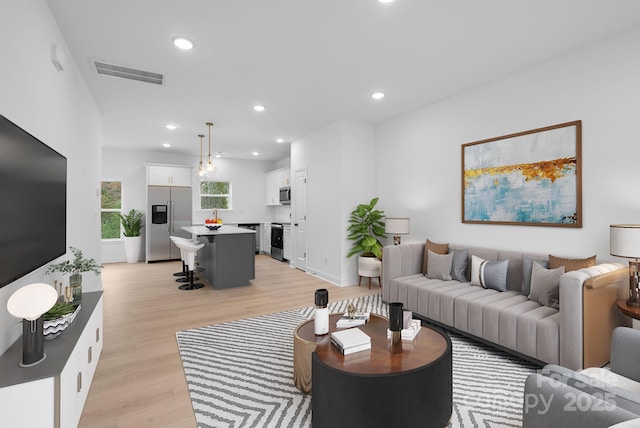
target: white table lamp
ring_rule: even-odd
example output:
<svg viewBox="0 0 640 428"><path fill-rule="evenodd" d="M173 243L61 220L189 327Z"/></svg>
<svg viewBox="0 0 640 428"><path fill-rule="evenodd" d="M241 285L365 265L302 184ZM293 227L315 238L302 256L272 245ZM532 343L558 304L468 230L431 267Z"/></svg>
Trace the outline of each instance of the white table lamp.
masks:
<svg viewBox="0 0 640 428"><path fill-rule="evenodd" d="M43 322L42 315L55 305L59 296L56 291L51 285L43 283L33 283L19 289L11 295L7 303L8 312L15 317L23 319L23 359L19 365L23 367L29 367L37 364L45 359L46 355L43 351Z"/></svg>
<svg viewBox="0 0 640 428"><path fill-rule="evenodd" d="M410 233L410 218L393 218L387 217L385 220L385 233L394 234L394 245L400 245L401 241L400 235Z"/></svg>
<svg viewBox="0 0 640 428"><path fill-rule="evenodd" d="M610 226L610 255L634 259L629 261L629 298L626 303L631 306L640 306L640 261L638 260L640 257L640 224L615 224Z"/></svg>

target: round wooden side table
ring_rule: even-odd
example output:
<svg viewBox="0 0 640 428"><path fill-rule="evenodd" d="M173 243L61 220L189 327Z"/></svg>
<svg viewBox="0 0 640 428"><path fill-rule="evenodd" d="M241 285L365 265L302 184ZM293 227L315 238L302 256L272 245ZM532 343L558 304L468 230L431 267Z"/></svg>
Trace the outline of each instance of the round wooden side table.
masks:
<svg viewBox="0 0 640 428"><path fill-rule="evenodd" d="M619 299L617 303L618 308L626 315L632 318L633 328L640 328L640 307L636 306L629 305L626 299Z"/></svg>

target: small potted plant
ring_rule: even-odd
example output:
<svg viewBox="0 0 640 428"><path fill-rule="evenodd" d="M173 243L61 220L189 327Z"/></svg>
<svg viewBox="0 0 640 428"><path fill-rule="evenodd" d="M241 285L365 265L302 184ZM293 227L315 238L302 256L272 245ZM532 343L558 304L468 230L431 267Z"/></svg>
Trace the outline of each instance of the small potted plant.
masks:
<svg viewBox="0 0 640 428"><path fill-rule="evenodd" d="M126 215L119 214L124 231L123 231L125 247L125 251L128 263L136 263L139 261L139 257L141 245L141 230L143 227L143 213L132 208Z"/></svg>
<svg viewBox="0 0 640 428"><path fill-rule="evenodd" d="M350 225L347 230L349 232L348 239L354 241L353 247L347 256L348 258L359 253L358 262L358 274L360 278L365 277L380 277L382 250L383 245L378 238L384 238L385 234L384 212L375 208L379 198L375 197L367 204L360 204L351 212L349 220Z"/></svg>
<svg viewBox="0 0 640 428"><path fill-rule="evenodd" d="M69 247L74 256L74 260L69 260L59 263L49 265L45 273L48 274L55 272L67 273L70 274L69 281L72 291L73 301L78 301L81 299L82 289L82 273L91 271L98 275L100 274L102 266L97 263L94 259L85 259L81 250L73 247Z"/></svg>

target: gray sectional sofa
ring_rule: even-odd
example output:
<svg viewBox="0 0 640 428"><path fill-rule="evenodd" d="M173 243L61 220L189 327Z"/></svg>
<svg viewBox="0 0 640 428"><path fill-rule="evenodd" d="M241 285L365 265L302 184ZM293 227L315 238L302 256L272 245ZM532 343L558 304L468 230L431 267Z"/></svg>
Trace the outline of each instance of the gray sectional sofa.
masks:
<svg viewBox="0 0 640 428"><path fill-rule="evenodd" d="M530 299L527 293L523 294L523 260L548 260L548 255L499 250L490 248L449 245L449 252L466 251L467 260L464 281L427 278L423 273L425 243L408 243L383 247L382 270L382 295L385 302L400 302L417 316L425 320L477 338L541 364L557 364L572 369L605 365L609 361L612 330L625 322L615 305L616 299L626 297L628 290L628 267L620 263L603 263L562 274L559 280L559 308L551 307ZM508 261L506 276L506 292L470 284L472 256L488 261Z"/></svg>

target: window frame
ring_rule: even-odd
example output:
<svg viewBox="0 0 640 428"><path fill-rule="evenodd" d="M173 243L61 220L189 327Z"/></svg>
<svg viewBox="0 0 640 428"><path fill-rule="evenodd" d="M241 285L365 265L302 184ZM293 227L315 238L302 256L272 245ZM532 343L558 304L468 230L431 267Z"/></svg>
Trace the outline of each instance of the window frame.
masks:
<svg viewBox="0 0 640 428"><path fill-rule="evenodd" d="M109 213L113 212L117 213L122 214L122 180L116 179L102 179L100 182L100 189L101 193L100 200L101 232L101 241L123 241L122 230L122 225L119 220L119 234L118 238L102 238L102 213ZM115 182L120 183L120 208L102 208L102 187L104 182Z"/></svg>
<svg viewBox="0 0 640 428"><path fill-rule="evenodd" d="M203 197L211 198L216 197L223 197L227 198L227 208L217 208L219 210L231 210L233 205L232 204L233 199L232 196L232 183L230 180L212 179L211 180L205 179L200 182L199 186L199 210L210 210L215 208L203 208L202 203ZM226 183L228 188L228 193L222 194L202 194L202 183L206 183Z"/></svg>

